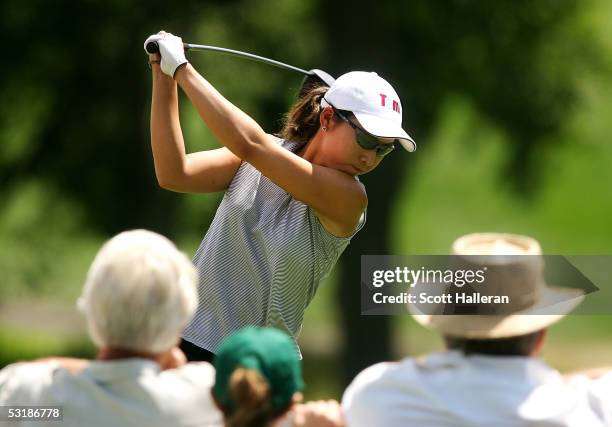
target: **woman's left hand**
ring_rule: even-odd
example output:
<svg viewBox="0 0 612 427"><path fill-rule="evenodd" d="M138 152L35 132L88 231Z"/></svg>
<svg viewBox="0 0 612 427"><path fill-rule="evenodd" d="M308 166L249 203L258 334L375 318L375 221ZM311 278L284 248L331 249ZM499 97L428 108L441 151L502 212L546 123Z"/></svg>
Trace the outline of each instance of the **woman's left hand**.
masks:
<svg viewBox="0 0 612 427"><path fill-rule="evenodd" d="M144 43L144 50L148 53L146 48L148 44L152 42L157 43L161 57L161 70L168 76L173 77L179 66L188 63L185 54L183 43L181 38L165 32L163 31L158 32L160 33L149 36Z"/></svg>

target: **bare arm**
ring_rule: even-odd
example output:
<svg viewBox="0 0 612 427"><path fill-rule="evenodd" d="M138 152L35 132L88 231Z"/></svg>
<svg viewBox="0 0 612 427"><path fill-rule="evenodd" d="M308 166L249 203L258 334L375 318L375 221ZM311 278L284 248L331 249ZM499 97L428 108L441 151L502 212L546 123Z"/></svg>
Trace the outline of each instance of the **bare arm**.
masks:
<svg viewBox="0 0 612 427"><path fill-rule="evenodd" d="M351 176L335 169L313 164L277 145L253 119L229 102L188 63L178 69L175 75L176 80L195 106L209 128L226 148L239 158L249 163L295 198L313 208L328 230L337 235L344 236L351 234L367 204L367 198L364 187Z"/></svg>
<svg viewBox="0 0 612 427"><path fill-rule="evenodd" d="M155 361L157 361L160 366L161 370L166 370L179 368L187 363L186 357L179 347L175 346L167 351L157 355ZM89 366L91 360L67 357L48 357L37 359L28 363L47 362L55 362L62 368L71 373L78 373L80 372ZM137 356L129 356L133 358Z"/></svg>
<svg viewBox="0 0 612 427"><path fill-rule="evenodd" d="M30 363L45 362L56 362L62 368L69 372L74 373L78 373L85 369L89 365L90 361L86 359L82 359L66 357L49 357L45 358L37 359Z"/></svg>
<svg viewBox="0 0 612 427"><path fill-rule="evenodd" d="M569 379L576 376L585 376L591 379L597 379L611 372L612 372L612 367L599 367L597 368L590 368L578 371L571 372L564 375L564 378Z"/></svg>
<svg viewBox="0 0 612 427"><path fill-rule="evenodd" d="M301 427L343 427L345 424L340 406L338 402L334 400L329 400L327 401L312 401L304 404L298 405L295 410L296 415L294 425Z"/></svg>
<svg viewBox="0 0 612 427"><path fill-rule="evenodd" d="M174 80L162 73L159 65L153 64L153 90L151 110L151 142L156 174L160 186L170 190L182 192L214 192L223 190L227 188L240 164L241 160L226 148L186 154L185 145L179 119L178 98L177 86Z"/></svg>

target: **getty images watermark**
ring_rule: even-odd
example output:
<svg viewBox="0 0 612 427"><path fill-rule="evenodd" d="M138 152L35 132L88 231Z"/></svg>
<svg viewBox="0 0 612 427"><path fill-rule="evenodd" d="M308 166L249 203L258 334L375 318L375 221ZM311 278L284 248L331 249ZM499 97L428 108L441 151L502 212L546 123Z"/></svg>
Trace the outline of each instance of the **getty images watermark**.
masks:
<svg viewBox="0 0 612 427"><path fill-rule="evenodd" d="M555 314L561 311L566 304L576 304L579 298L585 309L577 313L594 314L612 314L612 286L595 286L590 277L612 277L612 257L575 257L531 255L460 255L378 256L361 256L361 296L362 314L376 315L403 314L407 313L433 315L502 315L510 313L539 314ZM597 292L597 303L586 298L589 294ZM538 307L538 311L524 311L534 305Z"/></svg>
<svg viewBox="0 0 612 427"><path fill-rule="evenodd" d="M404 285L412 289L419 285L434 285L450 286L461 288L467 285L479 285L485 283L487 267L472 270L468 269L427 269L423 267L417 270L405 266L401 267L397 266L393 269L374 270L372 274L372 286L377 289L387 285ZM421 291L417 294L409 291L403 291L398 294L386 295L382 290L372 294L373 302L377 304L392 304L423 303L427 304L448 303L473 303L484 302L509 303L511 299L506 295L483 296L479 293L464 292L448 293L439 294L430 290Z"/></svg>

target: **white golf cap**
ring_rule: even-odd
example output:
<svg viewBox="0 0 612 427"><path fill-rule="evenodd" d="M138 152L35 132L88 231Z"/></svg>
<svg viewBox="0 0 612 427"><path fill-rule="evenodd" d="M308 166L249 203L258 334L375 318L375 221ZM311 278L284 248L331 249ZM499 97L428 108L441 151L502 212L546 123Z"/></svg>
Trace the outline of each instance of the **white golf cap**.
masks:
<svg viewBox="0 0 612 427"><path fill-rule="evenodd" d="M321 102L323 107L330 106L340 110L347 110L352 112L364 130L377 137L384 138L397 138L407 151L412 152L416 150L416 144L412 137L402 129L402 109L399 97L394 89L389 83L374 72L353 71L339 77L326 93Z"/></svg>

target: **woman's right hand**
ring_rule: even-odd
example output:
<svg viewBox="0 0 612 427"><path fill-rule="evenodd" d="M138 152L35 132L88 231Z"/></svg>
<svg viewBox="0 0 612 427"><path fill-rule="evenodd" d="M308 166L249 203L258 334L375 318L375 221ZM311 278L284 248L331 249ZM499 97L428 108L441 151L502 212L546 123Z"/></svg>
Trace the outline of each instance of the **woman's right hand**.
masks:
<svg viewBox="0 0 612 427"><path fill-rule="evenodd" d="M160 66L161 60L161 55L158 53L149 54L151 53L148 54L149 58L149 62L150 68L152 68L156 66Z"/></svg>

